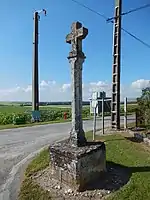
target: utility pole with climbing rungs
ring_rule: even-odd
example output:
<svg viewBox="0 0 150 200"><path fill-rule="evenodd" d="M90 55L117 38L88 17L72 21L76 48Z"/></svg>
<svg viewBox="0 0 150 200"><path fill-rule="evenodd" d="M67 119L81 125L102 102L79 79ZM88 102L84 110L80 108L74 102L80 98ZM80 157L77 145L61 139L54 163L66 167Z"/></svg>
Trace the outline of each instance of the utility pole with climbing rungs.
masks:
<svg viewBox="0 0 150 200"><path fill-rule="evenodd" d="M119 130L120 128L120 63L121 45L121 20L122 4L122 0L116 0L115 4L115 8L114 27L114 33L113 40L114 38L113 45L113 58L112 77L112 96L111 113L111 123L112 129L113 129Z"/></svg>

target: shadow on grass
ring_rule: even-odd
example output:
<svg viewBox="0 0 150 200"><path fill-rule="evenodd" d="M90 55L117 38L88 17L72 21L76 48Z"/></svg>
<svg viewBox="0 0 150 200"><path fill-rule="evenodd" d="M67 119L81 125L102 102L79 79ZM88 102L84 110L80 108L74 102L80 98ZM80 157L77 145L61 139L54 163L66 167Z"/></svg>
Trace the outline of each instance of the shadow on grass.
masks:
<svg viewBox="0 0 150 200"><path fill-rule="evenodd" d="M125 137L125 139L130 141L133 142L137 143L141 143L144 142L140 139L133 137Z"/></svg>
<svg viewBox="0 0 150 200"><path fill-rule="evenodd" d="M133 173L140 172L150 172L150 166L131 167L129 167L114 163L115 162L109 162L109 160L106 164L107 168L107 172L106 172L99 177L98 180L89 185L88 185L86 189L88 190L103 189L111 191L115 191L120 189L122 187L128 183Z"/></svg>
<svg viewBox="0 0 150 200"><path fill-rule="evenodd" d="M123 138L117 138L113 139L107 139L105 140L104 138L104 142L109 142L112 141L110 142L117 141L121 141L126 139Z"/></svg>

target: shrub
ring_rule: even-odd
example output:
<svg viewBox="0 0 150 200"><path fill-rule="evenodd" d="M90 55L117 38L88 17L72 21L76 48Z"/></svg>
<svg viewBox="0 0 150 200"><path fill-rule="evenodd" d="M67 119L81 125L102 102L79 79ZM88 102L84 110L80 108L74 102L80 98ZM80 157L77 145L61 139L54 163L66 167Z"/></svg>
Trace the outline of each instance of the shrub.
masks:
<svg viewBox="0 0 150 200"><path fill-rule="evenodd" d="M24 113L20 114L16 114L18 115L15 114L13 117L13 124L15 125L26 124L27 122L27 118L28 120L27 114L22 114Z"/></svg>
<svg viewBox="0 0 150 200"><path fill-rule="evenodd" d="M4 112L6 113L0 113L0 125L13 124L17 125L22 124L31 123L31 114L32 114L31 110L28 110L24 111L23 109L23 112L10 113ZM67 119L70 119L71 117L71 109L69 108L62 108L56 109L58 108L51 108L53 109L41 110L40 112L41 118L40 118L42 122L60 120L64 118L64 113L68 114L67 115ZM83 108L82 117L88 117L90 114L90 109L88 108Z"/></svg>

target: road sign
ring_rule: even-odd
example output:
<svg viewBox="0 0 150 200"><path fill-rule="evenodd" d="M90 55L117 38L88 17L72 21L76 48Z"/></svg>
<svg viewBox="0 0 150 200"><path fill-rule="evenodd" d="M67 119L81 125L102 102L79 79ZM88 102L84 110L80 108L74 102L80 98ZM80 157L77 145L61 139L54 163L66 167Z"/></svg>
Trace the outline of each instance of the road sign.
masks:
<svg viewBox="0 0 150 200"><path fill-rule="evenodd" d="M97 92L93 92L92 95L92 100L97 100L98 94Z"/></svg>
<svg viewBox="0 0 150 200"><path fill-rule="evenodd" d="M40 119L40 111L32 111L32 121L39 121Z"/></svg>
<svg viewBox="0 0 150 200"><path fill-rule="evenodd" d="M98 103L98 101L96 100L92 100L92 107L95 108L97 107Z"/></svg>

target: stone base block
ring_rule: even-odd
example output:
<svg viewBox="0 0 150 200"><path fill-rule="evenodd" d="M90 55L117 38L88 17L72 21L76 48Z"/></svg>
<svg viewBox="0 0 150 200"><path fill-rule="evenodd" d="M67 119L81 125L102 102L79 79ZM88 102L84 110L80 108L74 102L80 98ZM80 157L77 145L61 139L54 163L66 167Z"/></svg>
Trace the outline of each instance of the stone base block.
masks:
<svg viewBox="0 0 150 200"><path fill-rule="evenodd" d="M87 145L83 147L75 147L68 143L68 141L61 141L63 142L56 143L50 146L50 150L51 164L52 173L56 179L60 181L60 183L64 184L75 190L80 191L81 191L85 190L88 185L100 178L101 174L106 171L106 153L105 144L102 142L91 143L87 143Z"/></svg>

